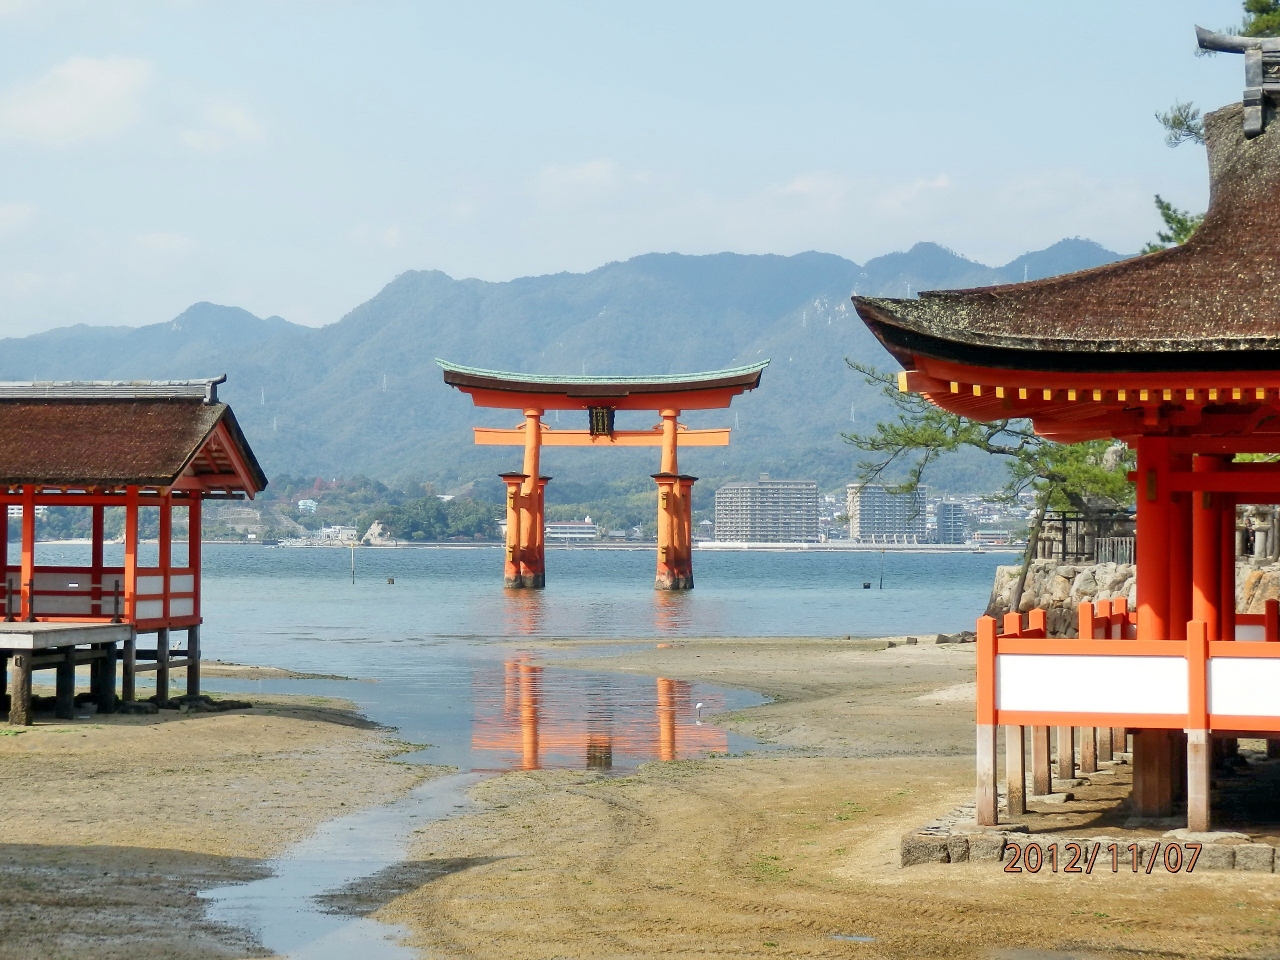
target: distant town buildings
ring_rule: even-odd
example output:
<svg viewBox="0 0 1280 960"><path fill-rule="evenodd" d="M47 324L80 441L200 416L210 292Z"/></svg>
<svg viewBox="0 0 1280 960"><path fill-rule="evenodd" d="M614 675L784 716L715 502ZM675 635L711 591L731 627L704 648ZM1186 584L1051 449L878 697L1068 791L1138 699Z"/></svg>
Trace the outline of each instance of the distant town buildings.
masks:
<svg viewBox="0 0 1280 960"><path fill-rule="evenodd" d="M964 544L969 538L968 515L963 504L953 500L940 500L936 506L936 542L943 544Z"/></svg>
<svg viewBox="0 0 1280 960"><path fill-rule="evenodd" d="M819 496L816 481L771 480L766 473L756 482L730 483L716 490L714 536L717 541L774 542L817 542L819 538Z"/></svg>
<svg viewBox="0 0 1280 960"><path fill-rule="evenodd" d="M353 526L336 525L332 526L322 526L314 536L320 540L346 543L358 541L357 528Z"/></svg>
<svg viewBox="0 0 1280 960"><path fill-rule="evenodd" d="M300 513L315 514L318 508L318 501L311 499L303 499L298 501L297 508Z"/></svg>
<svg viewBox="0 0 1280 960"><path fill-rule="evenodd" d="M922 486L909 493L891 493L881 484L849 484L846 489L850 540L867 543L922 543L928 540L926 509L926 488Z"/></svg>
<svg viewBox="0 0 1280 960"><path fill-rule="evenodd" d="M598 540L598 525L588 516L582 521L552 521L545 524L544 532L545 542L550 543L578 543Z"/></svg>

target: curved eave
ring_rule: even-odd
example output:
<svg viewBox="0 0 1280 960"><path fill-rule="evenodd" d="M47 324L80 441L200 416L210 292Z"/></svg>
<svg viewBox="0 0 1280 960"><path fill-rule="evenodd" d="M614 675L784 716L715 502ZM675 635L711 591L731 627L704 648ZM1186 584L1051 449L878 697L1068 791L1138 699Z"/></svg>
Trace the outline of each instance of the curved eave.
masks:
<svg viewBox="0 0 1280 960"><path fill-rule="evenodd" d="M1014 370L1071 373L1122 373L1255 371L1280 369L1280 342L1270 338L1172 341L1109 340L1069 341L1030 337L993 337L969 334L964 336L949 335L920 322L912 315L914 301L853 297L854 308L880 342L906 370L915 369L917 356L967 365Z"/></svg>
<svg viewBox="0 0 1280 960"><path fill-rule="evenodd" d="M672 394L724 390L747 391L759 387L762 372L769 364L768 360L745 366L722 370L680 375L663 375L644 377L588 377L524 374L468 367L437 359L437 363L442 369L445 383L465 391L479 390L526 394L544 394L574 397L616 398L642 394Z"/></svg>

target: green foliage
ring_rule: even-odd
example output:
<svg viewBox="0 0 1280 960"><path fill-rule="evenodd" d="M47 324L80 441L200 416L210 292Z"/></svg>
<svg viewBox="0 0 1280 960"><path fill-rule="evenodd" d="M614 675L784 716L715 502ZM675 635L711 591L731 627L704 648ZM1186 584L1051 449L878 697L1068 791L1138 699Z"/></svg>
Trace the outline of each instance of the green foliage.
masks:
<svg viewBox="0 0 1280 960"><path fill-rule="evenodd" d="M1166 249L1171 245L1180 245L1186 241L1204 221L1205 214L1193 215L1186 211L1178 209L1157 194L1154 200L1166 229L1157 233L1158 243L1148 243L1140 253L1146 254Z"/></svg>
<svg viewBox="0 0 1280 960"><path fill-rule="evenodd" d="M456 498L446 502L433 495L406 501L396 506L381 505L364 513L355 525L362 536L375 521L381 521L387 533L398 540L421 542L446 540L459 538L474 539L493 539L498 535L494 520L506 510L502 505L462 498Z"/></svg>
<svg viewBox="0 0 1280 960"><path fill-rule="evenodd" d="M1257 37L1273 37L1280 36L1280 0L1245 0L1243 5L1245 13L1241 33L1246 36Z"/></svg>
<svg viewBox="0 0 1280 960"><path fill-rule="evenodd" d="M1132 503L1133 491L1126 475L1133 464L1133 454L1105 439L1065 446L1037 435L1027 419L1003 419L988 423L967 418L936 407L919 394L899 392L896 378L864 363L847 362L871 384L877 384L897 415L895 419L878 423L870 434L844 434L845 440L873 457L859 463L859 482L869 482L897 474L903 478L888 488L896 492L909 492L921 483L927 469L943 457L967 448L1006 459L1007 478L999 499L1013 501L1025 490L1034 490L1038 504L1052 508L1069 508L1090 512L1092 498L1104 498L1117 504Z"/></svg>
<svg viewBox="0 0 1280 960"><path fill-rule="evenodd" d="M1156 118L1166 130L1166 144L1171 147L1176 147L1187 141L1204 145L1205 133L1201 111L1190 102L1177 102L1167 112L1155 114Z"/></svg>

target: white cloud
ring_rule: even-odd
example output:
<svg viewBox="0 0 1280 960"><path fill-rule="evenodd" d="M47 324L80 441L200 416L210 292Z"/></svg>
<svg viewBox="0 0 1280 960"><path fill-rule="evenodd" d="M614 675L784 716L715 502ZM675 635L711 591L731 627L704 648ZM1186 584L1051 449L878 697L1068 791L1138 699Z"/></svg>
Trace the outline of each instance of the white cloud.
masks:
<svg viewBox="0 0 1280 960"><path fill-rule="evenodd" d="M137 59L73 57L31 83L9 89L0 95L0 135L41 144L57 146L112 136L132 125L142 113L142 99L154 76L154 69L149 62Z"/></svg>
<svg viewBox="0 0 1280 960"><path fill-rule="evenodd" d="M28 202L11 202L7 203L0 203L0 237L16 233L33 219L36 211L35 204Z"/></svg>
<svg viewBox="0 0 1280 960"><path fill-rule="evenodd" d="M179 136L187 146L200 151L217 151L239 143L259 141L264 137L264 127L246 108L229 103L216 101L208 103L203 112L200 125L182 130Z"/></svg>
<svg viewBox="0 0 1280 960"><path fill-rule="evenodd" d="M138 235L135 239L136 244L144 251L155 254L167 254L171 255L184 254L193 249L195 245L194 241L189 237L179 234L164 232L152 232Z"/></svg>
<svg viewBox="0 0 1280 960"><path fill-rule="evenodd" d="M359 225L352 233L352 239L359 244L372 245L381 247L387 250L395 250L400 246L404 238L402 229L396 225L385 227L379 227L368 225Z"/></svg>
<svg viewBox="0 0 1280 960"><path fill-rule="evenodd" d="M565 165L548 165L539 172L535 180L535 192L541 200L557 205L600 201L614 196L629 187L646 185L651 179L647 173L626 170L615 160L603 158Z"/></svg>

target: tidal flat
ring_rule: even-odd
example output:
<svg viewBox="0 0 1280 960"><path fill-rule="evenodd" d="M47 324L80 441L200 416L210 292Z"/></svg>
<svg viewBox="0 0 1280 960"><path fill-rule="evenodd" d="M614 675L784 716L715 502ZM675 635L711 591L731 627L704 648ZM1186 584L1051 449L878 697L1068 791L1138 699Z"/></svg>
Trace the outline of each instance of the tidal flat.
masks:
<svg viewBox="0 0 1280 960"><path fill-rule="evenodd" d="M972 645L876 640L714 639L619 643L613 656L601 641L520 643L546 662L758 690L771 702L703 719L766 742L767 748L642 765L633 770L537 769L498 772L469 788L472 806L412 830L405 860L321 897L326 909L385 926L423 956L500 958L821 956L838 957L1165 956L1226 957L1275 955L1278 888L1265 876L1229 873L1181 875L1009 875L993 862L899 867L901 834L972 798ZM199 890L263 877L268 862L335 816L395 800L438 771L400 762L401 744L339 703L273 697L247 714L108 718L38 726L0 739L6 803L0 829L0 957L268 956L248 932L208 921Z"/></svg>

